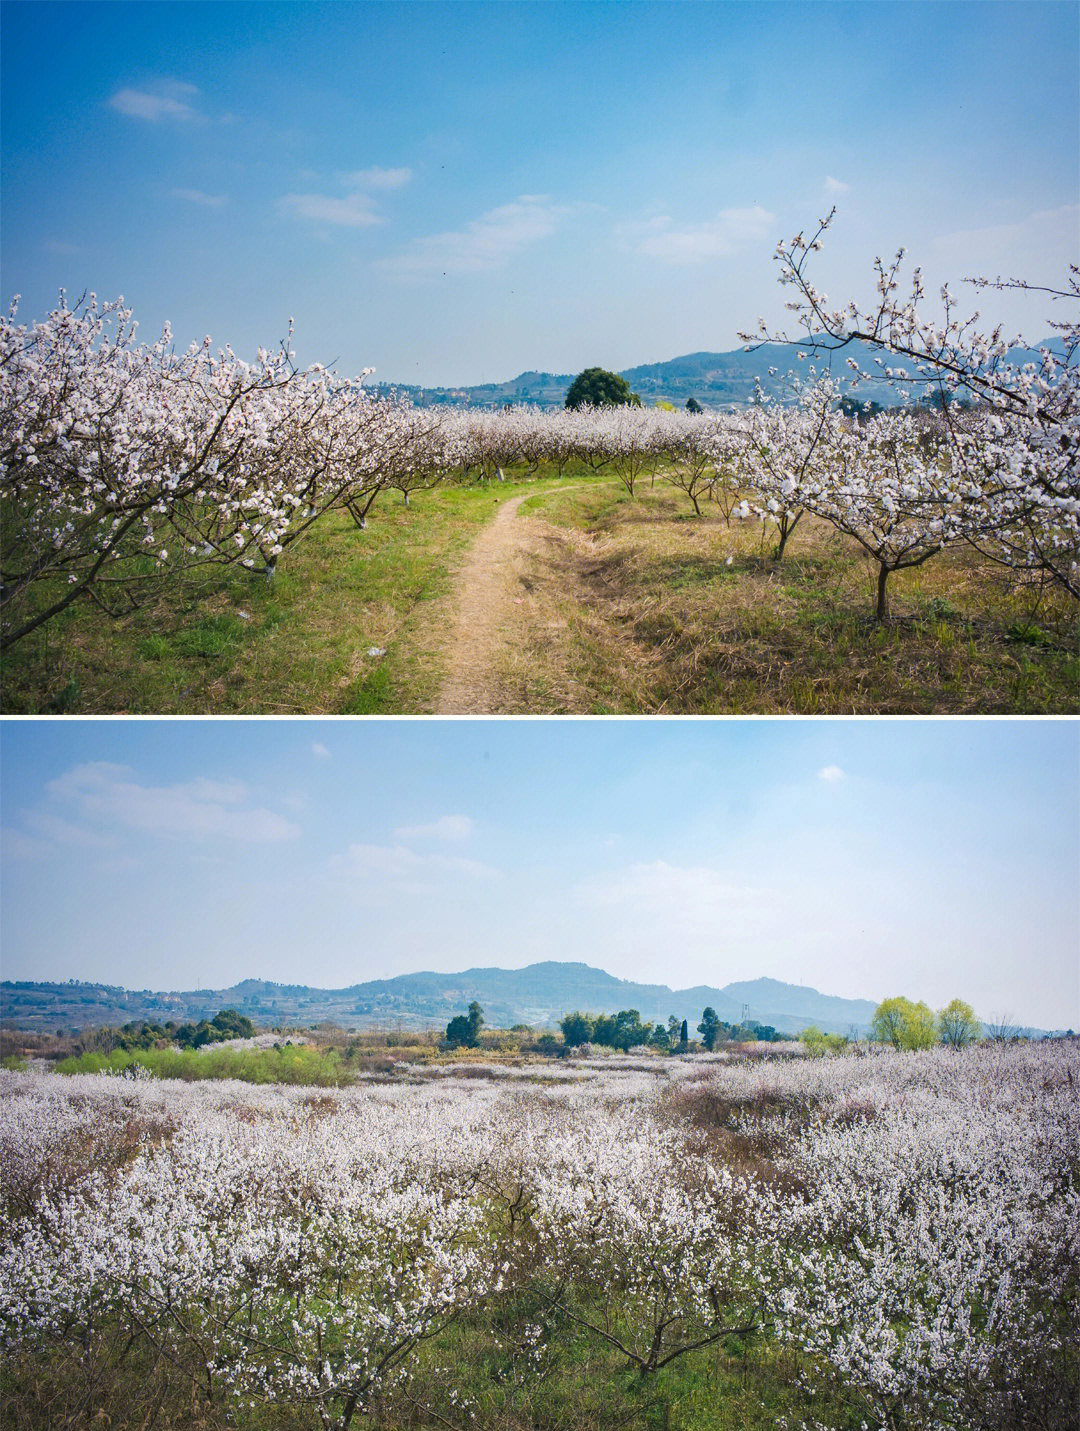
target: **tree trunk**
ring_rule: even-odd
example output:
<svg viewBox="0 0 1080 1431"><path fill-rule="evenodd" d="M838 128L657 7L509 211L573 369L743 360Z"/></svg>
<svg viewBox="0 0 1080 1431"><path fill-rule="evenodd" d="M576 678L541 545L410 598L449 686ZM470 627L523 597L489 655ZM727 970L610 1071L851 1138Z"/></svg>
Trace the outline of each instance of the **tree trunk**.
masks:
<svg viewBox="0 0 1080 1431"><path fill-rule="evenodd" d="M890 568L883 563L879 567L875 616L877 621L886 621L888 614L888 607L886 586Z"/></svg>

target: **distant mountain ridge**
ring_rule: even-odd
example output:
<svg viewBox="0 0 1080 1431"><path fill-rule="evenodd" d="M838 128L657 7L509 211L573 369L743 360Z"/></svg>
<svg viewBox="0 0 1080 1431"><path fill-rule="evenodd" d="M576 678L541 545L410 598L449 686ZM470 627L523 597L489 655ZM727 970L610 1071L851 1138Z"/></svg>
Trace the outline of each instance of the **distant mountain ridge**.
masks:
<svg viewBox="0 0 1080 1431"><path fill-rule="evenodd" d="M769 344L748 353L742 348L726 352L699 352L663 361L635 366L620 373L646 404L666 400L682 407L691 396L707 408L735 408L751 402L758 382L769 395L780 395L789 370L807 376L813 359L799 359L795 346ZM422 387L397 384L378 384L411 399L417 406L492 407L522 403L547 408L562 407L574 375L529 371L502 382L458 387ZM877 353L854 344L842 357L832 356L833 373L849 374L845 358L850 354L869 367ZM892 391L892 401L896 401L895 391L884 383L860 387L860 395L880 399ZM828 367L828 355L822 355L817 364L819 372Z"/></svg>
<svg viewBox="0 0 1080 1431"><path fill-rule="evenodd" d="M844 379L852 377L846 361L851 357L870 373L882 363L912 372L903 361L862 343L852 342L839 352L813 354L795 344L766 344L749 352L742 348L724 352L696 352L660 362L641 364L620 373L647 404L665 400L682 407L691 396L706 408L726 409L744 406L752 400L758 381L769 396L782 396L788 374L794 371L806 379L811 366ZM522 403L547 408L561 407L574 376L530 370L504 382L454 387L424 387L387 383L375 386L409 397L417 406L492 407ZM863 400L876 400L886 406L900 401L896 385L885 380L859 384L856 395ZM1036 350L1016 349L1008 357L1018 364L1038 358ZM1045 344L1058 352L1063 347L1056 337Z"/></svg>
<svg viewBox="0 0 1080 1431"><path fill-rule="evenodd" d="M134 991L95 983L3 982L0 986L0 1016L6 1024L35 1031L128 1022L132 1019L185 1020L211 1016L224 1007L236 1007L258 1024L335 1022L351 1029L398 1025L411 1029L441 1026L474 999L480 1001L490 1026L554 1026L562 1015L575 1009L604 1014L635 1007L646 1021L666 1021L672 1014L696 1027L704 1007L711 1006L726 1023L748 1018L792 1034L811 1024L839 1034L868 1028L875 1006L873 1001L843 998L768 978L733 983L721 988L704 985L679 990L625 980L583 963L548 961L518 969L474 968L455 973L415 972L332 990L249 979L227 988L177 992Z"/></svg>

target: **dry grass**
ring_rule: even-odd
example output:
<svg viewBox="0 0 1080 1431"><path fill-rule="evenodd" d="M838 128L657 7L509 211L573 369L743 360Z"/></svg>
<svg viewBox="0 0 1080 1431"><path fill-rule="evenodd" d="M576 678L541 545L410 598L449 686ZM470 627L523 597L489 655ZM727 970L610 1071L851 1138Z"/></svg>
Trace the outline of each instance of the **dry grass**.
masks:
<svg viewBox="0 0 1080 1431"><path fill-rule="evenodd" d="M725 525L713 507L697 519L683 495L662 482L640 484L634 500L609 476L541 473L514 518L501 523L498 561L476 593L483 617L463 647L476 708L503 713L1075 713L1080 689L1076 603L1018 588L1001 569L970 552L949 553L890 579L893 619L882 625L872 619L875 569L854 542L804 517L779 564L756 523ZM272 588L240 571L216 572L172 589L155 605L113 624L89 608L70 611L13 648L4 665L4 709L19 712L338 713L429 713L440 709L458 647L470 549L487 522L522 485L446 487L416 494L410 510L390 501L362 534L339 516L329 517L284 563Z"/></svg>
<svg viewBox="0 0 1080 1431"><path fill-rule="evenodd" d="M915 571L897 573L890 579L891 619L883 624L872 620L875 569L856 545L824 523L803 518L781 563L774 561L758 524L726 524L713 513L696 519L672 489L658 482L631 500L611 486L557 495L544 502L544 515L560 527L537 554L528 578L537 612L528 644L515 653L518 699L507 709L579 712L707 713L1074 713L1078 706L1077 613L1075 603L1020 588L999 568L971 552L945 553Z"/></svg>

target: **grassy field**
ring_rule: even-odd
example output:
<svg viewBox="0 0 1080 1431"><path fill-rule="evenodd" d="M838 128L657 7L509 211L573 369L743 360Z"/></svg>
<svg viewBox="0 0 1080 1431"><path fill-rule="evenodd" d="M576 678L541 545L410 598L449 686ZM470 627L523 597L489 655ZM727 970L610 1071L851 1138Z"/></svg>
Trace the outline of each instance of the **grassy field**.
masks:
<svg viewBox="0 0 1080 1431"><path fill-rule="evenodd" d="M535 1065L540 1081L547 1058L534 1052L529 1042L489 1037L484 1048L445 1051L434 1033L423 1041L347 1034L313 1035L308 1043L301 1034L283 1032L274 1046L257 1048L207 1046L198 1050L163 1047L105 1052L85 1051L57 1059L54 1066L60 1074L132 1073L140 1066L155 1077L191 1081L234 1079L261 1085L277 1084L321 1086L346 1086L360 1080L379 1079L405 1071L415 1079L422 1071L452 1075L464 1064L470 1077L482 1076L487 1067ZM26 1058L9 1054L2 1066L18 1069L27 1067Z"/></svg>
<svg viewBox="0 0 1080 1431"><path fill-rule="evenodd" d="M489 486L445 486L412 494L409 507L388 496L361 532L344 513L327 516L283 560L272 585L237 568L204 572L133 614L111 621L89 605L77 606L18 643L5 659L3 694L5 711L30 713L329 714L420 711L427 708L442 676L438 653L453 570L482 524L492 516L495 498Z"/></svg>
<svg viewBox="0 0 1080 1431"><path fill-rule="evenodd" d="M1028 713L1076 711L1080 689L1076 603L1017 589L1004 571L972 552L951 552L890 578L891 619L882 625L872 619L875 569L855 544L825 524L803 517L781 563L774 560L757 522L724 524L714 506L696 518L683 495L660 483L641 485L633 499L613 483L543 501L544 516L561 530L534 565L530 592L541 607L533 650L519 657L532 680L519 709L659 713ZM557 648L543 633L559 629Z"/></svg>
<svg viewBox="0 0 1080 1431"><path fill-rule="evenodd" d="M856 1408L846 1411L841 1390L821 1386L812 1395L798 1380L808 1360L764 1336L729 1342L690 1354L646 1379L627 1367L626 1360L567 1321L547 1318L543 1365L531 1364L524 1328L546 1309L524 1298L504 1308L499 1316L461 1320L423 1348L407 1395L355 1422L376 1431L600 1431L775 1431L785 1416L794 1427L828 1413L831 1426L860 1426ZM112 1427L143 1431L313 1431L320 1425L314 1412L290 1405L235 1407L208 1398L163 1358L129 1356L122 1366L104 1365L85 1414L78 1404L86 1376L78 1347L48 1358L11 1356L0 1376L1 1423L10 1431L37 1431L45 1425Z"/></svg>
<svg viewBox="0 0 1080 1431"><path fill-rule="evenodd" d="M950 552L890 579L891 620L872 620L875 569L853 541L804 516L779 563L757 522L725 524L712 505L696 518L684 496L662 482L642 482L632 500L613 477L567 472L562 480L541 472L518 516L544 518L522 529L525 572L504 595L514 623L511 654L491 658L507 713L1073 713L1080 703L1076 602L1018 587L1003 569L969 551ZM72 609L14 647L5 660L3 709L29 713L423 713L433 709L445 671L445 648L454 621L454 579L471 542L517 483L504 484L447 485L414 494L410 508L388 497L362 533L345 516L330 515L283 561L273 586L240 570L207 572L115 622L88 606Z"/></svg>

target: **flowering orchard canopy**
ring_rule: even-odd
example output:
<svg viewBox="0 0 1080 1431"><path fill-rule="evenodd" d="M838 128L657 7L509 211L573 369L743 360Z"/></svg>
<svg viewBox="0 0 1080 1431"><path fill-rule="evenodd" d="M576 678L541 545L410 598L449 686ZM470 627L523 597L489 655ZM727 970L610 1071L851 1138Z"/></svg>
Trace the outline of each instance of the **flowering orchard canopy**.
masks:
<svg viewBox="0 0 1080 1431"><path fill-rule="evenodd" d="M485 1082L457 1064L443 1080L321 1089L0 1071L0 1342L9 1356L45 1355L77 1343L88 1378L108 1347L149 1350L194 1379L208 1402L307 1405L341 1431L379 1399L409 1398L418 1347L456 1318L486 1315L508 1324L523 1306L548 1308L521 1339L533 1374L558 1324L574 1323L643 1376L733 1334L775 1337L801 1353L810 1391L832 1377L844 1396L825 1398L842 1425L971 1431L993 1424L1059 1425L1080 1330L1075 1261L1080 1239L1078 1049L1071 1041L826 1058L575 1059L540 1086L523 1069L486 1067Z"/></svg>
<svg viewBox="0 0 1080 1431"><path fill-rule="evenodd" d="M834 309L808 276L810 254L819 251L836 212L833 208L808 239L801 232L776 248L781 284L794 292L787 305L802 333L798 341L815 353L842 352L855 341L879 350L875 373L864 370L853 356L846 359L853 381L891 379L901 390L912 385L937 395L942 441L925 466L915 463L905 502L919 504L920 487L946 542L958 537L1020 572L1044 577L1080 597L1080 267L1073 264L1059 290L1018 279L968 278L977 289L1021 289L1045 294L1051 311L1047 324L1057 341L1043 345L1035 357L1018 363L1013 355L1032 351L1021 334L1007 338L1001 326L982 332L977 312L965 318L947 284L940 291L940 316L926 316L922 270L914 268L907 296L900 296L900 277L906 252L901 248L890 263L875 260L876 302L866 310L853 301ZM786 332L773 332L762 318L755 334L741 334L746 341L794 342Z"/></svg>
<svg viewBox="0 0 1080 1431"><path fill-rule="evenodd" d="M345 511L362 528L379 494L396 489L403 495L439 480L491 479L509 466L552 467L561 475L571 462L614 473L632 498L642 476L660 477L684 491L699 514L702 498L717 501L725 519L755 517L778 528L778 557L804 511L854 537L879 563L878 614L885 615L885 585L890 571L923 562L943 548L966 542L1027 578L1080 594L1080 323L1058 322L1063 347L1017 369L999 332L984 338L956 318L946 293L946 321L937 327L918 318L919 279L907 304L894 300L895 269L880 269L881 308L868 318L854 307L830 313L802 271L808 245L799 237L779 253L813 343L842 346L856 335L917 360L947 393L965 392L974 404L965 412L890 410L863 424L844 415L842 387L829 378L796 390L791 403L761 403L741 413L694 413L626 407L436 413L366 391L363 378L343 379L320 366L298 371L288 340L248 362L205 341L177 354L168 329L152 345L138 343L130 309L89 296L71 309L63 303L41 323L20 325L15 306L0 325L0 500L3 504L0 601L3 645L10 645L83 597L112 614L137 605L145 589L197 565L235 563L271 577L282 554L328 511ZM1080 297L1075 280L1061 299Z"/></svg>

